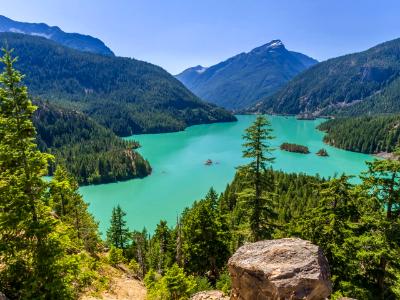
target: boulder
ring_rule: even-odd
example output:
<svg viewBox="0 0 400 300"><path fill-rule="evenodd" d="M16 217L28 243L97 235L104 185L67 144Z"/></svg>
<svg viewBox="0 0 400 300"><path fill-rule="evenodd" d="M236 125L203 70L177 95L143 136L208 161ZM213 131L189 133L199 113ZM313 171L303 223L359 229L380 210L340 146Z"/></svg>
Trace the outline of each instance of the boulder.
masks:
<svg viewBox="0 0 400 300"><path fill-rule="evenodd" d="M229 297L225 296L223 292L221 291L214 290L212 291L207 291L199 292L195 294L191 297L191 300L229 300Z"/></svg>
<svg viewBox="0 0 400 300"><path fill-rule="evenodd" d="M332 288L330 277L330 272L328 263L320 248L308 241L296 238L284 238L286 239L268 240L262 241L245 245L239 248L233 256L229 259L228 266L232 282L231 300L289 300L306 299L310 300L325 299L331 294Z"/></svg>

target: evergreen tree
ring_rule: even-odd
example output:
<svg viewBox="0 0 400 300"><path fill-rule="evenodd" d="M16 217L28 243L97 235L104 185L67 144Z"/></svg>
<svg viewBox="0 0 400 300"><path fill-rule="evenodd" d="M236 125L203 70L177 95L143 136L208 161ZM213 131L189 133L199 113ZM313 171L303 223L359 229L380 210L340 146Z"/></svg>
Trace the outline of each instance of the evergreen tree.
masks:
<svg viewBox="0 0 400 300"><path fill-rule="evenodd" d="M144 228L141 232L139 231L135 231L131 233L131 237L133 242L130 248L131 251L140 268L139 273L139 277L143 279L146 274L148 269L147 261L148 249L148 241L147 230Z"/></svg>
<svg viewBox="0 0 400 300"><path fill-rule="evenodd" d="M49 208L45 205L44 196L46 185L42 178L47 172L47 163L52 157L39 151L35 142L35 129L32 123L32 116L36 108L28 97L27 88L21 84L23 76L12 67L16 60L12 58L9 51L4 50L4 55L0 60L4 65L4 70L0 77L0 244L0 284L2 291L11 298L20 299L66 299L71 297L72 292L63 276L65 271L62 261L65 254L63 245L60 240L59 223L51 214Z"/></svg>
<svg viewBox="0 0 400 300"><path fill-rule="evenodd" d="M333 275L333 285L340 286L340 282L349 278L350 272L348 268L350 264L347 260L346 250L343 246L348 238L354 235L353 228L353 223L356 223L360 217L356 204L357 198L355 189L349 182L349 177L343 175L339 178L335 178L320 185L314 188L319 191L319 200L317 206L308 212L298 220L292 221L292 226L295 226L294 234L311 241L322 248L330 264Z"/></svg>
<svg viewBox="0 0 400 300"><path fill-rule="evenodd" d="M110 250L108 254L108 260L111 265L116 266L119 264L124 262L123 250L122 249L111 246Z"/></svg>
<svg viewBox="0 0 400 300"><path fill-rule="evenodd" d="M196 286L196 282L194 276L187 276L182 268L178 267L175 263L171 268L167 269L165 275L161 276L153 270L150 270L147 274L144 280L146 287L148 291L148 298L151 300L179 300L188 299L194 293Z"/></svg>
<svg viewBox="0 0 400 300"><path fill-rule="evenodd" d="M204 199L193 204L192 208L184 212L182 218L182 222L183 244L182 249L185 262L185 270L202 276L208 273L210 280L213 281L218 277L219 270L224 266L226 261L230 254L229 249L229 244L230 234L227 222L219 212L217 205L218 198L212 187Z"/></svg>
<svg viewBox="0 0 400 300"><path fill-rule="evenodd" d="M249 221L252 234L252 238L256 241L262 238L270 236L271 228L264 228L274 215L272 208L272 204L269 196L263 193L263 172L273 163L275 158L272 155L273 148L271 146L269 141L273 139L271 126L268 120L263 116L258 116L254 123L250 127L246 129L243 137L244 143L243 157L251 160L249 164L239 169L246 174L250 186L238 196L248 204L250 211Z"/></svg>
<svg viewBox="0 0 400 300"><path fill-rule="evenodd" d="M158 262L157 266L159 274L163 274L165 266L167 262L167 252L169 251L168 247L170 242L171 234L166 221L161 220L159 224L157 226L155 231L154 240L158 243L159 247L158 246L159 251L158 256Z"/></svg>
<svg viewBox="0 0 400 300"><path fill-rule="evenodd" d="M376 287L378 295L380 299L394 299L400 297L400 291L398 287L400 282L400 264L398 258L400 255L400 160L376 160L372 162L368 162L368 170L363 178L363 184L367 194L371 202L376 201L365 214L363 221L364 227L363 233L357 240L359 245L358 254L363 260L368 271L368 275L371 279L371 285ZM398 148L395 154L400 154Z"/></svg>
<svg viewBox="0 0 400 300"><path fill-rule="evenodd" d="M97 248L97 246L100 242L98 229L98 225L91 214L88 211L88 204L84 202L84 201L79 193L79 187L75 179L62 166L58 166L49 185L49 193L48 191L49 204L53 209L55 214L66 224L70 225L74 229L71 238L78 243L82 242L85 249L91 253L94 253Z"/></svg>
<svg viewBox="0 0 400 300"><path fill-rule="evenodd" d="M124 220L126 213L121 209L120 205L116 205L118 206L113 208L110 223L110 227L107 231L107 242L111 245L115 246L116 248L125 249L128 245L130 239L129 230L126 224L126 220Z"/></svg>

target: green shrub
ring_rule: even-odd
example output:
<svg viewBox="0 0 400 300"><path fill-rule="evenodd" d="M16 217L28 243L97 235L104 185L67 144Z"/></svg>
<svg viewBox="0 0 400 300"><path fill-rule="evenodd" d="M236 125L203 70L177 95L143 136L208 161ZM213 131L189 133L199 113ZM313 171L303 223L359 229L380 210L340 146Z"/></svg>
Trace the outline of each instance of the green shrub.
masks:
<svg viewBox="0 0 400 300"><path fill-rule="evenodd" d="M216 287L217 289L222 291L227 295L229 295L231 290L231 279L229 273L226 271L222 273L221 274L216 283Z"/></svg>
<svg viewBox="0 0 400 300"><path fill-rule="evenodd" d="M108 259L109 263L113 266L115 266L119 264L124 262L123 252L122 249L117 248L113 246L112 245L108 255Z"/></svg>

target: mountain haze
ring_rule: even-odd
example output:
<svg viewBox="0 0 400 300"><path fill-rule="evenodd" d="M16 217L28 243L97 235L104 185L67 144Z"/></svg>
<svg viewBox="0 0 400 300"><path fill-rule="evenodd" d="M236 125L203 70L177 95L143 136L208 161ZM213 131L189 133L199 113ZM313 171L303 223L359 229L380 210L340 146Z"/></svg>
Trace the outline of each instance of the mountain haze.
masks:
<svg viewBox="0 0 400 300"><path fill-rule="evenodd" d="M314 66L297 76L275 94L265 98L253 107L250 111L291 114L297 114L308 113L316 115L329 115L334 114L355 115L400 112L400 39L396 39L378 45L365 51L330 59Z"/></svg>
<svg viewBox="0 0 400 300"><path fill-rule="evenodd" d="M242 53L213 66L206 68L199 66L193 68L192 67L175 76L192 91L201 98L229 109L240 109L249 106L262 98L271 94L281 87L294 76L317 63L317 61L303 54L287 50L284 45L280 40L273 40L271 42L256 48L247 53Z"/></svg>
<svg viewBox="0 0 400 300"><path fill-rule="evenodd" d="M114 56L114 53L100 40L91 36L75 33L66 33L56 26L49 26L43 23L31 23L15 21L4 16L0 15L0 32L10 32L26 34L36 36L40 36L54 41L60 44L77 50L105 55Z"/></svg>
<svg viewBox="0 0 400 300"><path fill-rule="evenodd" d="M25 81L31 94L43 100L56 101L60 104L72 107L85 113L101 124L112 130L119 135L125 136L134 134L162 132L182 130L189 125L235 120L235 117L226 111L215 106L204 102L190 92L187 88L171 75L161 68L152 64L128 58L101 55L74 50L47 39L41 37L12 33L0 33L0 44L14 49L14 55L19 57L16 66L26 77Z"/></svg>

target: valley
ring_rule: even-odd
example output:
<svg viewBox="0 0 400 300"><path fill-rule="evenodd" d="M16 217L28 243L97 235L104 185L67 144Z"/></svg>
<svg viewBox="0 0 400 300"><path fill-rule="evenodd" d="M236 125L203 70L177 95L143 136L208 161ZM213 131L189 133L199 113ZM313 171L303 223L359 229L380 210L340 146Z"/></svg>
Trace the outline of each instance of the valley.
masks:
<svg viewBox="0 0 400 300"><path fill-rule="evenodd" d="M141 230L146 227L151 233L160 219L165 219L170 224L175 224L177 215L186 207L203 197L210 187L214 187L217 192L222 192L235 175L236 168L246 162L241 155L243 130L255 120L256 116L252 115L238 115L238 122L192 126L181 132L171 133L133 136L125 139L137 140L142 146L138 151L148 159L153 169L152 175L144 178L110 184L80 187L80 190L85 200L90 203L90 210L100 223L101 232L105 233L109 221L112 208L118 204L129 214L128 223L130 229ZM323 133L315 129L324 119L310 120L298 120L294 117L268 116L274 130L273 135L277 137L273 142L276 161L273 165L273 169L288 172L304 173L311 175L319 174L325 178L344 173L351 175L358 175L366 169L365 161L372 160L372 156L342 150L323 144ZM278 150L281 143L287 141L307 145L312 153L316 153L320 148L326 148L331 155L327 158L318 156L314 154L306 155ZM215 164L205 167L204 162L210 158Z"/></svg>

